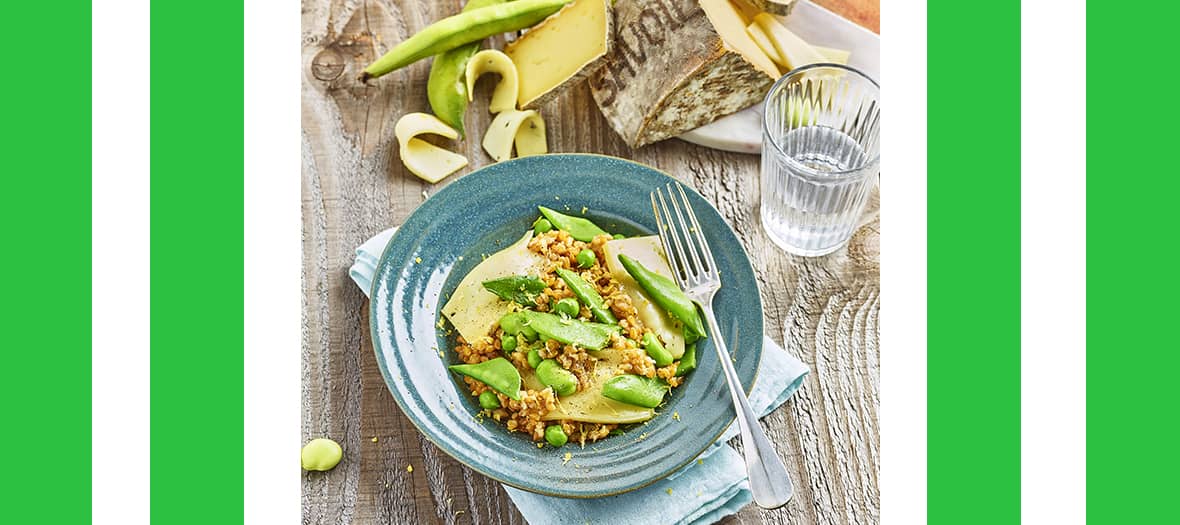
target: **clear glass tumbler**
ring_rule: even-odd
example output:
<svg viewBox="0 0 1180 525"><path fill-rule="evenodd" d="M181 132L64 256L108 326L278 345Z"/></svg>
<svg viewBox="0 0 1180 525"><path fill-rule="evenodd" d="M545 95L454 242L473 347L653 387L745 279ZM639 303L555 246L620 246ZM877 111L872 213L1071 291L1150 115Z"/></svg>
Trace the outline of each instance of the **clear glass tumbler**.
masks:
<svg viewBox="0 0 1180 525"><path fill-rule="evenodd" d="M761 174L762 185L760 214L764 229L773 241L788 252L805 256L825 255L839 249L851 236L871 191L879 177L879 87L877 83L853 68L835 64L814 64L795 69L774 84L765 100Z"/></svg>

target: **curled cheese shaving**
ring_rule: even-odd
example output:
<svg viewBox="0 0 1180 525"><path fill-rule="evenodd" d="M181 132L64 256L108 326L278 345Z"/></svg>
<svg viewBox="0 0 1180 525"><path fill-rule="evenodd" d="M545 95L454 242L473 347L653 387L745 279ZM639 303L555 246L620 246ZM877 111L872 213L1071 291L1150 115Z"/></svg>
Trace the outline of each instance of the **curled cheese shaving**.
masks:
<svg viewBox="0 0 1180 525"><path fill-rule="evenodd" d="M514 144L516 151L517 157L522 157L547 153L546 133L544 120L536 110L528 110L522 111L511 109L498 114L489 126L482 143L484 149L492 158L498 162L510 159Z"/></svg>
<svg viewBox="0 0 1180 525"><path fill-rule="evenodd" d="M399 151L403 164L415 175L431 183L435 183L467 165L469 161L463 156L434 145L416 137L422 134L435 134L454 140L459 134L452 128L434 116L426 113L409 113L400 118L395 127L395 135L399 143Z"/></svg>
<svg viewBox="0 0 1180 525"><path fill-rule="evenodd" d="M516 67L510 57L498 50L482 50L475 55L467 62L466 71L466 83L469 102L473 100L474 86L478 78L484 74L491 73L499 74L501 78L494 89L492 98L489 105L489 111L493 114L515 109L519 90L519 80Z"/></svg>

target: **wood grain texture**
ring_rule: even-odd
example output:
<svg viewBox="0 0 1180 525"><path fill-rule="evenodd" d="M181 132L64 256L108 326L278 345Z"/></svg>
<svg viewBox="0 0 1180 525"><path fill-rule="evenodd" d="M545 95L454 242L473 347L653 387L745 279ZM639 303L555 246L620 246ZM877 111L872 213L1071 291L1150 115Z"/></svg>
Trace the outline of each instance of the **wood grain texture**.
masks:
<svg viewBox="0 0 1180 525"><path fill-rule="evenodd" d="M368 334L367 300L346 275L356 246L372 235L405 219L427 196L459 177L430 186L406 171L397 158L392 126L402 113L429 110L423 89L430 61L424 61L364 86L353 80L366 63L429 22L460 10L461 1L365 0L304 0L302 7L302 149L303 275L302 366L303 440L326 435L342 443L346 458L332 472L303 473L303 522L307 524L440 523L515 525L525 523L499 484L460 465L424 439L400 411L382 381ZM611 131L583 85L544 106L551 152L599 152L632 159L664 170L696 188L717 207L737 233L754 264L762 289L768 334L806 362L813 369L800 392L763 422L791 471L797 489L795 500L780 510L765 512L751 506L723 522L748 524L877 523L880 504L877 481L879 468L878 399L879 226L876 194L848 248L826 257L807 259L787 255L773 246L761 229L757 213L759 190L757 157L709 150L673 139L632 151ZM473 135L456 146L472 163L459 176L491 162L477 143L491 118L486 109L491 82L480 84L466 119ZM820 4L856 4L877 13L875 0L826 1Z"/></svg>

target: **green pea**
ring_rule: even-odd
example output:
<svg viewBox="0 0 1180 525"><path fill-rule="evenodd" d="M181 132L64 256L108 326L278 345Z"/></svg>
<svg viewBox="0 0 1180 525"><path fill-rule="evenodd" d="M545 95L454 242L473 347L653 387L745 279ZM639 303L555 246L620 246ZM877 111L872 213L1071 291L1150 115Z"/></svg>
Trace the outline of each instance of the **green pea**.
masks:
<svg viewBox="0 0 1180 525"><path fill-rule="evenodd" d="M339 463L342 458L342 449L340 445L331 439L323 438L317 438L312 440L304 446L301 452L301 460L302 468L309 471L327 471L332 469Z"/></svg>
<svg viewBox="0 0 1180 525"><path fill-rule="evenodd" d="M548 220L543 217L536 219L533 225L534 234L538 236L550 231L553 229L552 223Z"/></svg>
<svg viewBox="0 0 1180 525"><path fill-rule="evenodd" d="M513 335L504 334L501 338L501 343L503 351L507 353L511 353L516 349L517 345L517 338Z"/></svg>
<svg viewBox="0 0 1180 525"><path fill-rule="evenodd" d="M571 372L562 368L560 364L553 359L544 359L536 368L536 375L538 380L543 384L552 388L558 395L563 396L573 394L577 389L578 381L576 376Z"/></svg>
<svg viewBox="0 0 1180 525"><path fill-rule="evenodd" d="M670 365L674 360L670 352L666 350L657 337L651 332L647 332L643 335L642 344L646 352L654 361L657 367L662 367Z"/></svg>
<svg viewBox="0 0 1180 525"><path fill-rule="evenodd" d="M595 265L597 262L596 254L590 249L582 249L576 257L578 264L580 268L589 268Z"/></svg>
<svg viewBox="0 0 1180 525"><path fill-rule="evenodd" d="M603 384L602 395L608 398L625 403L648 408L655 408L663 401L663 397L669 388L667 384L660 380L629 374L614 376Z"/></svg>
<svg viewBox="0 0 1180 525"><path fill-rule="evenodd" d="M538 335L536 331L528 325L524 312L508 313L500 319L500 327L506 334L511 335L523 334L527 341L533 341L537 339Z"/></svg>
<svg viewBox="0 0 1180 525"><path fill-rule="evenodd" d="M534 348L527 353L527 359L528 363L532 368L536 369L542 361L540 354L538 349Z"/></svg>
<svg viewBox="0 0 1180 525"><path fill-rule="evenodd" d="M564 431L563 427L560 424L547 426L544 433L547 442L554 447L560 447L567 443L568 437Z"/></svg>
<svg viewBox="0 0 1180 525"><path fill-rule="evenodd" d="M501 406L495 393L491 391L484 391L478 398L480 406L484 409L494 409Z"/></svg>
<svg viewBox="0 0 1180 525"><path fill-rule="evenodd" d="M576 317L580 310L580 306L577 300L573 298L564 298L557 302L554 308L557 313L566 315L572 317Z"/></svg>
<svg viewBox="0 0 1180 525"><path fill-rule="evenodd" d="M625 235L621 234L614 234L612 237L612 239L617 240L625 239L626 237Z"/></svg>

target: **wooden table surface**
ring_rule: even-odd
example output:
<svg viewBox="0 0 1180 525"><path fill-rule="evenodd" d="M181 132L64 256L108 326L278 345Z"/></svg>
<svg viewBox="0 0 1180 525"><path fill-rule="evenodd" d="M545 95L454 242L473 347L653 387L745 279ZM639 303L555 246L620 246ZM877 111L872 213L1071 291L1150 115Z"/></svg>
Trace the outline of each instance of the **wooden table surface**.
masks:
<svg viewBox="0 0 1180 525"><path fill-rule="evenodd" d="M302 439L327 436L341 443L346 455L338 467L327 473L303 473L303 522L309 524L429 523L518 524L525 522L499 484L466 468L426 441L402 414L383 383L369 338L367 299L346 275L356 247L378 231L400 223L429 195L471 170L492 162L472 137L458 146L472 166L434 186L405 171L397 156L393 127L400 114L429 110L424 91L430 61L423 61L363 87L354 80L361 67L378 54L430 22L459 11L461 0L302 0L302 212L303 218ZM806 259L788 255L774 247L761 229L757 211L759 199L758 157L710 150L673 139L636 150L626 147L600 115L585 84L543 107L552 152L593 152L629 158L663 170L697 189L716 206L741 239L761 284L767 334L809 365L812 371L797 394L762 422L789 469L796 488L795 498L782 509L764 512L751 505L722 523L875 523L880 520L878 399L879 225L876 194L848 248L826 257ZM820 0L826 6L871 29L878 30L878 0ZM469 131L486 129L489 86L480 85L467 117Z"/></svg>

